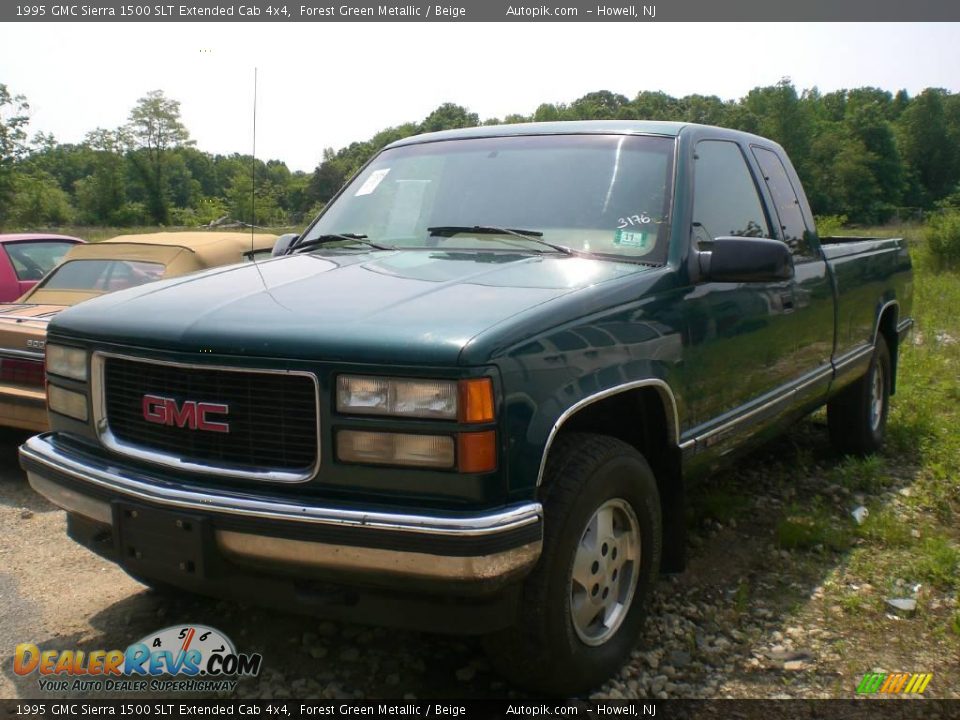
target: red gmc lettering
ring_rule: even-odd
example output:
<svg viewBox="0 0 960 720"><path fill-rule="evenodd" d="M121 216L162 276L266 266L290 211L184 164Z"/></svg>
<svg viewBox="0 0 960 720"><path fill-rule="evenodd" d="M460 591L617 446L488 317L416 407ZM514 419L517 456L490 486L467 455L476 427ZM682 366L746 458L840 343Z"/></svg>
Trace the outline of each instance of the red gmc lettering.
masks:
<svg viewBox="0 0 960 720"><path fill-rule="evenodd" d="M208 419L208 415L227 415L229 408L226 404L185 401L179 406L175 399L152 395L144 395L142 399L142 410L143 418L148 422L198 430L229 433L229 424Z"/></svg>

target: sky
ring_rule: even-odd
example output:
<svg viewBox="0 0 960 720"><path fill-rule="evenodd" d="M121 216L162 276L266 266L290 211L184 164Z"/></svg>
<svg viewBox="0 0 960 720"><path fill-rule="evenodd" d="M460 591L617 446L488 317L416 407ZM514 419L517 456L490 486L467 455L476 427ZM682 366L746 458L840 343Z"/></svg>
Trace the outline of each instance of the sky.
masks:
<svg viewBox="0 0 960 720"><path fill-rule="evenodd" d="M382 128L422 119L444 101L461 104L484 119L515 113L530 114L543 102L570 102L590 91L608 90L632 97L642 90L660 90L674 96L696 93L737 100L753 88L790 77L798 89L817 87L822 92L867 85L914 94L929 86L960 92L960 23L705 24L690 23L177 23L0 23L0 80L11 93L25 95L31 107L29 133L52 133L59 142L79 142L90 129L122 126L139 98L155 88L181 103L182 119L199 149L213 153L251 153L254 73L257 69L256 157L283 160L293 170L313 171L326 147L338 148L367 139ZM738 45L730 40L733 31L743 40Z"/></svg>

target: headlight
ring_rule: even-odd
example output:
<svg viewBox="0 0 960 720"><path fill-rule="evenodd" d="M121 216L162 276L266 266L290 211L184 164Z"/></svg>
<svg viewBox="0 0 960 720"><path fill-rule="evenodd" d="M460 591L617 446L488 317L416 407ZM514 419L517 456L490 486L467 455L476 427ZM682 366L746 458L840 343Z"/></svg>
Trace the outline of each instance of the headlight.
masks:
<svg viewBox="0 0 960 720"><path fill-rule="evenodd" d="M65 389L55 385L47 385L47 400L49 410L82 421L88 420L87 399L86 395Z"/></svg>
<svg viewBox="0 0 960 720"><path fill-rule="evenodd" d="M449 436L422 435L344 430L337 432L337 454L339 459L344 462L401 465L440 468L453 468L455 459L454 440Z"/></svg>
<svg viewBox="0 0 960 720"><path fill-rule="evenodd" d="M84 381L88 380L87 354L85 350L64 346L47 344L46 349L46 373Z"/></svg>
<svg viewBox="0 0 960 720"><path fill-rule="evenodd" d="M407 417L452 420L474 423L489 422L494 419L492 383L488 377L461 381L447 380L426 380L340 375L337 382L337 411L341 413Z"/></svg>

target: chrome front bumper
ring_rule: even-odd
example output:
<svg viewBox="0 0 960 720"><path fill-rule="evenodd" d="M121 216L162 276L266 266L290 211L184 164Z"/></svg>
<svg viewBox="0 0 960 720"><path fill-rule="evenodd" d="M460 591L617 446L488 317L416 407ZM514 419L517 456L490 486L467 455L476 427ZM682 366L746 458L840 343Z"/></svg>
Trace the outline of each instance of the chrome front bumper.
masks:
<svg viewBox="0 0 960 720"><path fill-rule="evenodd" d="M20 447L20 461L33 488L59 507L104 525L114 525L113 501L134 502L162 509L199 514L211 520L216 549L231 561L268 567L274 563L341 572L496 585L529 571L539 558L542 544L542 505L528 502L480 514L415 514L375 512L291 503L278 497L267 498L247 492L216 489L172 480L57 442L55 434L49 433L30 438Z"/></svg>

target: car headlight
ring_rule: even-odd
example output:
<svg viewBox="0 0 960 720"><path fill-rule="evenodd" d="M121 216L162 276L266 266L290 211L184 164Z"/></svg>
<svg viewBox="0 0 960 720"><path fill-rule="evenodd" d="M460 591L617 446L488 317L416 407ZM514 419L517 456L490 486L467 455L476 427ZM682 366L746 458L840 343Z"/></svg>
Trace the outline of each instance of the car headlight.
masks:
<svg viewBox="0 0 960 720"><path fill-rule="evenodd" d="M86 395L65 389L55 385L48 385L47 392L47 401L49 410L85 422L88 418L87 399Z"/></svg>
<svg viewBox="0 0 960 720"><path fill-rule="evenodd" d="M46 373L82 381L87 381L88 375L87 352L82 349L52 344L47 344L46 349Z"/></svg>
<svg viewBox="0 0 960 720"><path fill-rule="evenodd" d="M336 410L341 413L452 420L464 422L489 422L494 420L492 384L490 378L482 378L458 381L452 380L429 380L341 375L337 381Z"/></svg>

